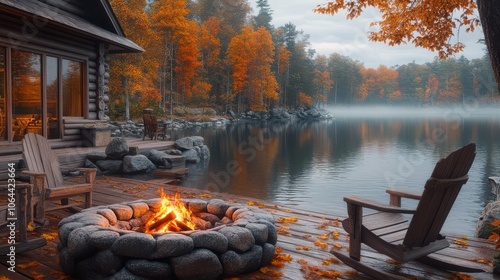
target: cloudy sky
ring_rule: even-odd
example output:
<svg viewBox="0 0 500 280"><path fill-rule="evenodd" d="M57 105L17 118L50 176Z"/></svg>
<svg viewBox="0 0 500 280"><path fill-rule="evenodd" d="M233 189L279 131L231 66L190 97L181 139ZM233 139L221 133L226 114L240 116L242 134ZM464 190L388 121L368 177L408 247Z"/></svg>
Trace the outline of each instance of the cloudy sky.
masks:
<svg viewBox="0 0 500 280"><path fill-rule="evenodd" d="M414 62L421 64L432 61L437 54L423 49L417 48L412 45L404 45L392 47L382 43L376 43L368 41L367 36L370 22L377 18L378 14L374 11L365 12L361 17L354 20L346 20L345 15L330 16L317 14L312 11L316 5L326 0L268 0L271 9L273 18L272 24L276 27L282 26L289 22L295 24L298 30L303 30L305 34L310 34L311 48L316 50L318 54L328 55L336 52L350 57L363 63L367 67L375 68L382 64L389 66L399 65ZM482 29L478 28L474 33L460 32L460 41L466 45L465 50L456 57L463 55L470 60L484 56L484 45L476 43L479 39L483 38ZM258 10L255 5L256 0L248 0L254 9L254 14L257 14Z"/></svg>

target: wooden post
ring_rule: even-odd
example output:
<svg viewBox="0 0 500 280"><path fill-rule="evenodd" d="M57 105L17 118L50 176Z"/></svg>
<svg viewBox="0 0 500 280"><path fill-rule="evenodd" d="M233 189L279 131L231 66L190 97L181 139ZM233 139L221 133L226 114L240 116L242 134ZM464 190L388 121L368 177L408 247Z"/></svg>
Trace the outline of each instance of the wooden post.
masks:
<svg viewBox="0 0 500 280"><path fill-rule="evenodd" d="M350 257L359 261L360 260L361 246L362 241L361 237L362 221L362 207L354 204L348 203L347 205L347 209L349 220L349 230L350 228L349 237L349 253Z"/></svg>

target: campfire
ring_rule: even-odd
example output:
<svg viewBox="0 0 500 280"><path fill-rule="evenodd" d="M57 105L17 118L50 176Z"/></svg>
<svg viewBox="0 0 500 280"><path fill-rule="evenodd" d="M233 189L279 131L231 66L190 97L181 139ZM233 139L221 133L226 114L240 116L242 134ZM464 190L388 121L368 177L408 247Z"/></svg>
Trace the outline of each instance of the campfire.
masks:
<svg viewBox="0 0 500 280"><path fill-rule="evenodd" d="M173 197L163 196L158 198L90 208L66 218L59 223L59 255L60 263L65 273L84 279L94 279L112 276L118 279L127 278L166 279L218 279L222 277L231 277L257 270L272 261L277 240L277 234L273 216L261 209L241 204L230 203L220 199L203 200L199 199L181 199L178 194Z"/></svg>
<svg viewBox="0 0 500 280"><path fill-rule="evenodd" d="M192 211L188 210L184 204L180 199L180 195L176 194L173 200L167 196L161 190L161 208L155 215L151 215L151 218L147 220L143 228L145 233L166 232L175 232L199 229L200 227L195 225L194 220L192 217Z"/></svg>

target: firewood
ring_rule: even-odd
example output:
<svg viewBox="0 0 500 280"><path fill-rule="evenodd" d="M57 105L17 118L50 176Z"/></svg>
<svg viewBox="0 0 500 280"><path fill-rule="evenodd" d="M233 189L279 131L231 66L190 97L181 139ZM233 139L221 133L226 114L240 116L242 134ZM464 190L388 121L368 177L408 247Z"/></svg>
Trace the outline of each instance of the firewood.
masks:
<svg viewBox="0 0 500 280"><path fill-rule="evenodd" d="M147 232L148 232L152 231L161 226L168 223L176 218L176 215L173 211L169 213L164 217L162 218L157 221L155 221L152 225L148 226L147 227Z"/></svg>

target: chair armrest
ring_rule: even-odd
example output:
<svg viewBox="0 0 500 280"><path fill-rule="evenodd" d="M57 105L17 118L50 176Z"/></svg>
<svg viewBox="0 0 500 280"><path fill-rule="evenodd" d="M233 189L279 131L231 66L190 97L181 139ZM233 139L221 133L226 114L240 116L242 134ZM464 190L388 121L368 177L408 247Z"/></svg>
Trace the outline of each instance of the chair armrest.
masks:
<svg viewBox="0 0 500 280"><path fill-rule="evenodd" d="M32 177L30 176L37 177L45 177L47 176L46 173L42 172L37 172L25 170L20 173L23 175L28 176Z"/></svg>
<svg viewBox="0 0 500 280"><path fill-rule="evenodd" d="M349 204L353 204L354 205L379 211L391 213L413 214L417 211L413 209L407 209L395 206L385 204L374 201L356 196L346 196L348 197L344 197L344 201Z"/></svg>
<svg viewBox="0 0 500 280"><path fill-rule="evenodd" d="M390 196L390 205L398 207L401 207L401 198L407 198L411 199L420 200L421 198L421 193L414 192L403 190L387 189L386 191Z"/></svg>
<svg viewBox="0 0 500 280"><path fill-rule="evenodd" d="M85 181L87 183L94 184L97 171L97 169L95 168L71 168L67 170L70 170L79 171L83 173L84 173Z"/></svg>

